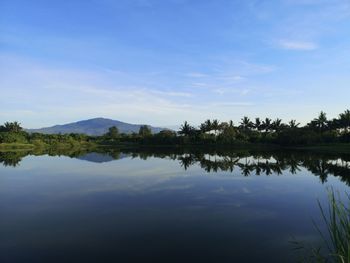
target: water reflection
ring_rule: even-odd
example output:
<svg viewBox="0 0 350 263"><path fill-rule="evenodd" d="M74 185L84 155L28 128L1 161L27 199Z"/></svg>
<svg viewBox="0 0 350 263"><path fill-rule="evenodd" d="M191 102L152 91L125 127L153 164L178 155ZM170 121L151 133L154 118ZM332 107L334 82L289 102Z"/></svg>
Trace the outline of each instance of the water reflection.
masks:
<svg viewBox="0 0 350 263"><path fill-rule="evenodd" d="M56 150L44 151L22 151L0 152L0 163L6 166L10 166L14 167L18 166L24 157L28 155L34 155L65 156L91 162L99 163L108 162L125 158L138 158L144 160L151 158L158 158L178 161L179 165L185 170L189 169L192 165L198 165L204 170L209 173L222 171L227 172L232 172L238 169L243 176L249 176L254 175L258 176L263 175L269 176L273 174L277 175L281 175L285 173L296 174L304 168L319 178L322 183L326 182L329 175L338 177L350 187L350 155L318 154L307 152L273 151L265 152L243 151L236 152L228 151L203 151L183 149L143 149L102 149L92 152L79 150L63 151Z"/></svg>
<svg viewBox="0 0 350 263"><path fill-rule="evenodd" d="M318 246L320 239L313 226L312 219L321 224L317 200L326 201L326 186L332 186L341 191L349 189L349 156L339 155L276 151L272 152L177 149L100 149L93 152L79 150L63 151L24 151L0 152L0 212L0 262L182 262L185 258L189 262L294 262L296 256L289 242L291 237ZM52 158L47 156L66 156L63 158Z"/></svg>

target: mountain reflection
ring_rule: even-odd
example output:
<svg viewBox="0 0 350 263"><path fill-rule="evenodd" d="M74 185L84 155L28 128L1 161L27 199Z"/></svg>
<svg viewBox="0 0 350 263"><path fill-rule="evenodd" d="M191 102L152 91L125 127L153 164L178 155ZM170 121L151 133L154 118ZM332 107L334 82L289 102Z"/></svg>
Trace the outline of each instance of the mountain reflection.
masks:
<svg viewBox="0 0 350 263"><path fill-rule="evenodd" d="M145 160L152 158L158 158L176 161L186 170L192 166L197 165L209 173L238 171L244 176L259 175L281 175L285 173L296 174L304 169L319 177L322 183L326 182L329 175L337 176L350 187L350 155L318 154L307 152L272 151L266 152L241 151L239 152L211 150L213 151L206 151L179 149L150 149L142 148L140 149L105 149L92 152L71 150L72 151L59 151L55 150L43 151L20 151L0 152L0 163L4 166L9 166L14 167L18 166L24 157L29 155L36 156L44 155L53 156L65 156L91 162L101 163L126 158L138 158Z"/></svg>

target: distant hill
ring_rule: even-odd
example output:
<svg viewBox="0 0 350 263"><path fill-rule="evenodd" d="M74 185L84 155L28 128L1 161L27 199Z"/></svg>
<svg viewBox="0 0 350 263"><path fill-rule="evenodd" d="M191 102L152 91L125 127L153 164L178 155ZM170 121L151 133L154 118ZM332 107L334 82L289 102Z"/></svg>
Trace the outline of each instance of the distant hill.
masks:
<svg viewBox="0 0 350 263"><path fill-rule="evenodd" d="M28 132L35 132L47 134L55 134L62 133L60 134L75 133L79 133L96 136L102 135L106 133L110 127L115 126L118 128L120 133L125 133L129 134L134 132L138 132L141 124L131 124L115 120L103 118L95 118L93 119L85 120L67 124L61 125L55 125L55 126L38 129L27 129ZM149 126L153 133L157 133L165 129L163 128Z"/></svg>

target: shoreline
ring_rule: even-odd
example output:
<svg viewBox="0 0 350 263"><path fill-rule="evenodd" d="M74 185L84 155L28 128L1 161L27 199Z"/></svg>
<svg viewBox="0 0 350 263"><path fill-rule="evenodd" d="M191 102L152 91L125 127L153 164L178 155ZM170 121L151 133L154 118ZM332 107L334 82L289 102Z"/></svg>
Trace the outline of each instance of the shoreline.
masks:
<svg viewBox="0 0 350 263"><path fill-rule="evenodd" d="M117 148L126 149L140 148L155 149L170 149L207 150L233 150L231 151L240 150L263 150L270 151L279 150L306 151L328 153L350 154L350 143L342 143L322 144L302 146L285 146L270 144L263 144L241 143L224 145L222 144L180 144L162 145L158 144L156 145L132 143L122 143L104 144L92 143L70 144L65 143L53 145L46 144L44 145L40 145L21 143L0 143L0 151L13 151L45 149L58 149L62 150L81 149L91 150L98 149L113 149Z"/></svg>

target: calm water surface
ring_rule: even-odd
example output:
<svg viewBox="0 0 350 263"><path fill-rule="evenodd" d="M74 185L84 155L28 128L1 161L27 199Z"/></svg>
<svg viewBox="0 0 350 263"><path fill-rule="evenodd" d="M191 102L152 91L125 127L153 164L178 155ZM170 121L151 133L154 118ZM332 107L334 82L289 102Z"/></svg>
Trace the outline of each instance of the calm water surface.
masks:
<svg viewBox="0 0 350 263"><path fill-rule="evenodd" d="M68 153L72 157L31 153L0 153L0 263L27 262L296 262L296 253L289 242L292 238L316 245L321 241L311 221L321 224L317 201L326 202L327 187L332 187L342 193L349 190L350 174L350 161L348 156L326 156L303 153L220 153L167 153L128 152L91 153Z"/></svg>

